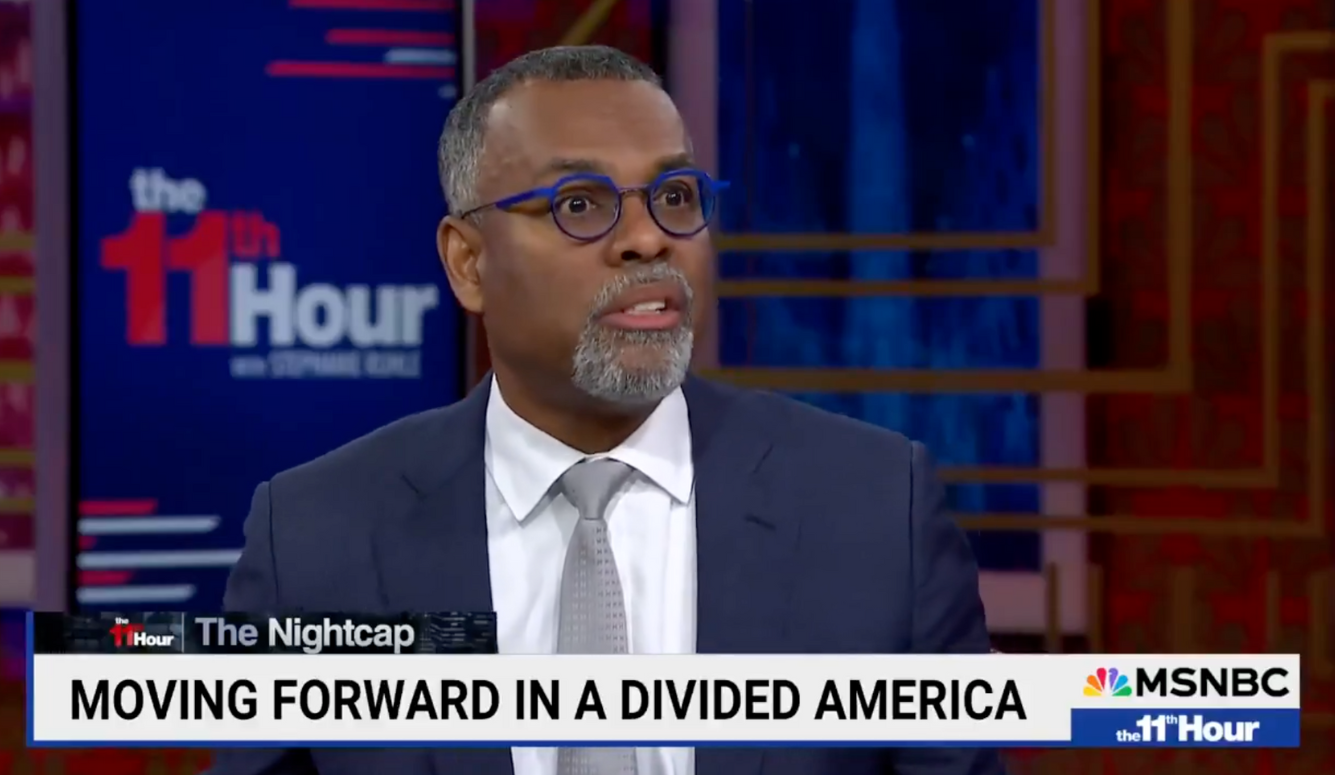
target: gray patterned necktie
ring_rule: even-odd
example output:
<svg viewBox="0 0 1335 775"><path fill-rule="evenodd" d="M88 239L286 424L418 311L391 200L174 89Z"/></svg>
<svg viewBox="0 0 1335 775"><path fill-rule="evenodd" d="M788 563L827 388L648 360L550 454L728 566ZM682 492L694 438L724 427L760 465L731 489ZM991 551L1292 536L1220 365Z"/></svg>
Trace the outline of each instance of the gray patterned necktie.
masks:
<svg viewBox="0 0 1335 775"><path fill-rule="evenodd" d="M614 494L634 472L632 468L614 459L584 460L568 470L559 481L559 488L580 514L566 555L560 589L557 652L563 654L623 654L628 652L628 626L623 593L607 531L606 510ZM629 748L560 748L558 752L557 775L636 775L635 751Z"/></svg>

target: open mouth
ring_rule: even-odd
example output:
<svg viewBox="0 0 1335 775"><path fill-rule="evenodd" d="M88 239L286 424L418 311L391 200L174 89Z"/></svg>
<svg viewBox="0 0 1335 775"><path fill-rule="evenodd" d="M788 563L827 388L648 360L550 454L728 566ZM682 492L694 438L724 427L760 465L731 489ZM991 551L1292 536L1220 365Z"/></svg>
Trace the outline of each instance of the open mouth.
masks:
<svg viewBox="0 0 1335 775"><path fill-rule="evenodd" d="M599 318L600 324L616 328L634 330L664 330L678 327L683 319L685 300L680 287L673 283L655 283L630 289L616 298L605 310Z"/></svg>

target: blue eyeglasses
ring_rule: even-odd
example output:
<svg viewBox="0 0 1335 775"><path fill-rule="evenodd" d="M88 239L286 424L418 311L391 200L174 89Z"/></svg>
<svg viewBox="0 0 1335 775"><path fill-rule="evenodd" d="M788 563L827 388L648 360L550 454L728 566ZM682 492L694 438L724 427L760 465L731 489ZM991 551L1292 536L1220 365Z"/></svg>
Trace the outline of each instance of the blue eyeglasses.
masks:
<svg viewBox="0 0 1335 775"><path fill-rule="evenodd" d="M551 186L529 190L466 211L459 216L465 218L490 208L505 211L530 200L546 199L554 222L563 233L578 241L595 241L612 232L621 217L623 198L627 193L640 192L644 194L649 215L664 232L677 237L692 237L708 225L716 209L719 192L727 187L727 182L713 180L706 172L693 169L678 169L662 173L646 186L619 187L610 177L594 174L576 174L561 178Z"/></svg>

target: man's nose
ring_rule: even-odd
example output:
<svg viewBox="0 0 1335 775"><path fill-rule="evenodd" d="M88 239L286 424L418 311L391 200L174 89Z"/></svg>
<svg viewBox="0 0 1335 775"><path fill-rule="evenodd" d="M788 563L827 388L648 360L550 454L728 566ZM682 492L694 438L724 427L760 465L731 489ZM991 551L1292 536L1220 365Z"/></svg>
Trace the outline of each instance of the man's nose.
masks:
<svg viewBox="0 0 1335 775"><path fill-rule="evenodd" d="M667 259L671 248L671 239L656 222L650 213L645 196L637 192L630 192L623 197L621 216L613 234L612 254L617 262L641 262Z"/></svg>

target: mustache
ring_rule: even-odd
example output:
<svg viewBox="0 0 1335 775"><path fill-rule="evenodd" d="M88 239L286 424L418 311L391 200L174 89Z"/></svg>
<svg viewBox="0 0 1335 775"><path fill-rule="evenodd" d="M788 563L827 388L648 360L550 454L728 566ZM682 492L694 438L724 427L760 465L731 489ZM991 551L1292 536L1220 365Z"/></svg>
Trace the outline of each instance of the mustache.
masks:
<svg viewBox="0 0 1335 775"><path fill-rule="evenodd" d="M617 276L602 287L595 298L589 318L591 323L605 313L621 294L635 287L668 281L677 285L682 292L685 302L685 307L682 311L685 320L689 323L693 299L693 291L687 278L680 270L661 262L645 266L638 267L634 270Z"/></svg>

